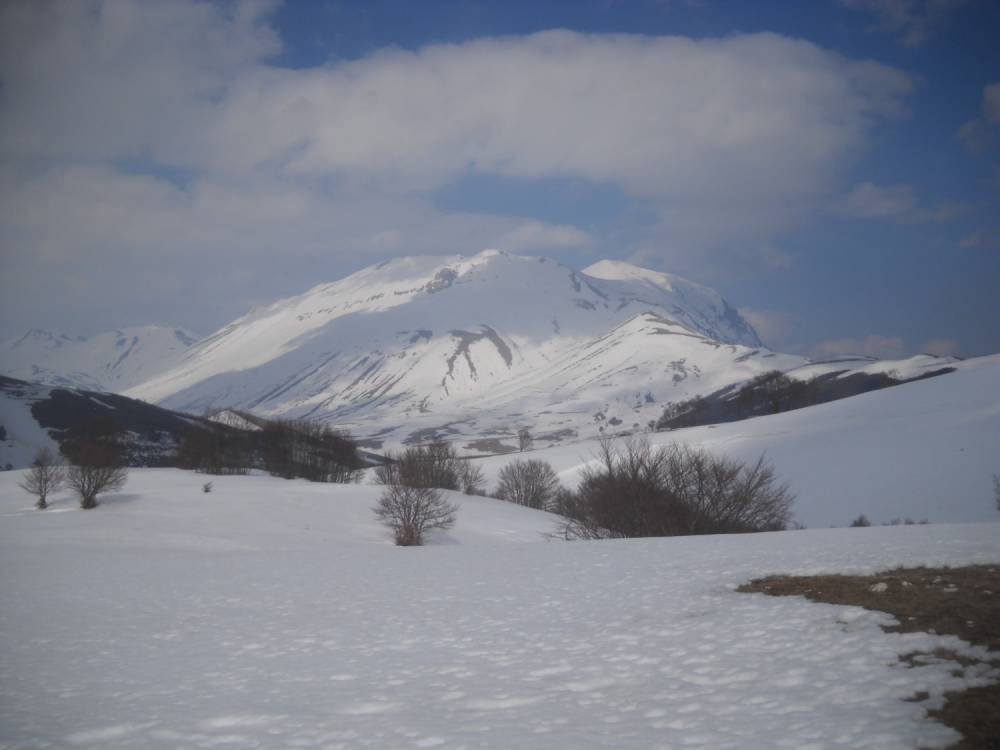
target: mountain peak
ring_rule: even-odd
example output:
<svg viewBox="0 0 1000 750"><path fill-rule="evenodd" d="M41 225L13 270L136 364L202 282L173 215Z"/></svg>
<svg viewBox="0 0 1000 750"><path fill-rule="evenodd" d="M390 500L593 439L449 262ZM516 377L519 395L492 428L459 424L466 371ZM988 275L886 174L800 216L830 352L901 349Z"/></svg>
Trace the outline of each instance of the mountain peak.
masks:
<svg viewBox="0 0 1000 750"><path fill-rule="evenodd" d="M669 291L673 291L673 283L678 279L669 274L648 269L623 261L617 260L603 259L583 269L582 273L591 277L611 281L641 281L653 284Z"/></svg>
<svg viewBox="0 0 1000 750"><path fill-rule="evenodd" d="M130 395L186 411L218 410L228 407L269 416L294 416L334 423L362 434L382 433L389 441L426 440L462 434L498 435L524 420L563 439L611 424L644 424L659 414L662 403L777 366L747 323L716 292L676 277L617 261L602 261L580 273L551 260L488 249L472 255L402 257L380 263L250 313L196 344L172 367L129 391ZM790 367L800 364L800 358L786 358Z"/></svg>

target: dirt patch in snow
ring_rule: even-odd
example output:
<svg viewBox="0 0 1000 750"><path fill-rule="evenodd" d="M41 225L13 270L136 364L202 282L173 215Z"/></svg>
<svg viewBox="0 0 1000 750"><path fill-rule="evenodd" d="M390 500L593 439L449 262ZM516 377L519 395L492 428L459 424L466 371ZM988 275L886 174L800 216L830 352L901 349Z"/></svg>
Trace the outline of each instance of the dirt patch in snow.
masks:
<svg viewBox="0 0 1000 750"><path fill-rule="evenodd" d="M930 632L957 636L970 643L1000 653L1000 566L981 565L956 568L901 568L873 576L830 575L805 577L775 576L755 580L740 587L738 591L779 596L803 596L813 601L862 607L889 613L897 619L897 624L883 626L887 632ZM947 701L942 709L928 711L930 715L960 732L964 739L952 746L952 750L1000 749L1000 683L947 695ZM947 653L937 655L969 667L969 660L956 654ZM1000 668L1000 659L993 659L992 665Z"/></svg>

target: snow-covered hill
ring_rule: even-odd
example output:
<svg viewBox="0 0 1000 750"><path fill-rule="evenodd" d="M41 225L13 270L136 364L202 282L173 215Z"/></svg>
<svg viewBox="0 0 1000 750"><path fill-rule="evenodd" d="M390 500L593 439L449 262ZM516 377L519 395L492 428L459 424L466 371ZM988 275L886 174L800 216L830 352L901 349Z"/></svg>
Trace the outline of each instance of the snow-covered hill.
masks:
<svg viewBox="0 0 1000 750"><path fill-rule="evenodd" d="M644 425L659 415L664 402L706 392L770 369L805 365L803 358L775 354L763 348L755 332L718 293L682 279L607 260L577 273L550 260L486 251L474 256L404 258L367 268L346 278L252 312L192 347L174 368L129 390L127 394L174 408L199 412L231 407L263 414L307 417L335 423L379 444L442 437L468 437L472 446L489 451L527 424L543 443L597 433L604 425Z"/></svg>
<svg viewBox="0 0 1000 750"><path fill-rule="evenodd" d="M766 573L873 572L897 565L1000 563L1000 524L821 530L710 537L567 543L543 541L550 516L495 500L462 497L457 526L422 549L394 548L372 514L376 487L319 485L261 477L215 477L210 495L200 489L207 477L173 470L135 470L127 486L93 511L80 511L64 493L54 496L52 509L39 512L15 485L15 471L0 478L0 746L111 748L488 748L815 747L944 748L959 737L927 716L946 692L986 682L985 670L936 657L909 668L898 657L945 647L960 654L984 655L953 637L882 632L879 612L734 592L736 585Z"/></svg>
<svg viewBox="0 0 1000 750"><path fill-rule="evenodd" d="M111 419L127 434L129 445L129 461L135 465L154 466L175 465L178 440L182 434L232 432L227 428L243 429L238 425L219 423L198 417L174 412L140 401L112 393L41 385L0 376L0 467L11 466L17 469L30 466L38 449L46 448L58 454L60 444L70 430L97 420Z"/></svg>
<svg viewBox="0 0 1000 750"><path fill-rule="evenodd" d="M876 523L906 518L936 522L1000 520L993 493L992 478L1000 469L1000 354L952 363L957 371L940 377L916 381L804 409L730 423L654 433L647 436L653 445L681 442L750 462L764 453L775 466L779 478L788 482L798 497L793 507L794 519L810 527L844 526L863 513ZM593 440L533 451L522 456L550 461L564 483L574 487L584 467L596 455L597 445ZM478 459L492 485L509 456Z"/></svg>
<svg viewBox="0 0 1000 750"><path fill-rule="evenodd" d="M87 338L73 338L36 329L0 345L0 374L19 379L47 385L74 387L92 390L121 392L173 366L188 348L194 344L197 337L182 329L154 326L122 328Z"/></svg>

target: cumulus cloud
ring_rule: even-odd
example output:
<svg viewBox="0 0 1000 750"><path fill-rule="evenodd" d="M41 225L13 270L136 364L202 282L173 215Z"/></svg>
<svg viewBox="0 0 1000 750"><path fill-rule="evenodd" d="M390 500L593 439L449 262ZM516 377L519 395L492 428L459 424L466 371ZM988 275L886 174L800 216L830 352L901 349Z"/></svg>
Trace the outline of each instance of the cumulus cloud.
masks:
<svg viewBox="0 0 1000 750"><path fill-rule="evenodd" d="M414 51L390 50L300 71L273 63L282 43L269 23L272 3L120 2L6 3L0 9L0 160L0 249L6 262L40 277L57 262L105 267L105 280L90 278L91 285L108 291L146 267L164 267L196 284L201 266L258 263L263 275L312 280L394 254L476 251L489 245L529 251L600 243L600 238L579 227L520 217L442 211L432 201L433 192L475 173L522 180L571 178L619 189L651 217L639 242L691 256L731 243L769 248L770 237L820 210L837 190L843 165L866 145L870 129L882 118L899 115L912 85L907 75L879 63L853 61L806 42L772 34L736 35L720 39L581 34L563 31L428 46Z"/></svg>
<svg viewBox="0 0 1000 750"><path fill-rule="evenodd" d="M945 23L952 12L967 4L968 0L840 0L841 5L857 10L867 12L875 17L874 29L894 34L904 46L915 47L921 46Z"/></svg>
<svg viewBox="0 0 1000 750"><path fill-rule="evenodd" d="M851 355L858 355L874 357L882 359L895 359L903 356L905 349L903 340L899 337L893 336L870 335L864 338L847 338L823 341L816 346L815 354L820 357L837 357Z"/></svg>

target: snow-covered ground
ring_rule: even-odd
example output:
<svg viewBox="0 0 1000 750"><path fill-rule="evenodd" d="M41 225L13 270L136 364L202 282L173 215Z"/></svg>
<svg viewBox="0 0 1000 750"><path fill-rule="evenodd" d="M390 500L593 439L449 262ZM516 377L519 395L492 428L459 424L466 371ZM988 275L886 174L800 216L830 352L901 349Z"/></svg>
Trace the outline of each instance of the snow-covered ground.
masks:
<svg viewBox="0 0 1000 750"><path fill-rule="evenodd" d="M877 523L906 518L936 522L1000 521L993 493L992 475L1000 473L1000 354L956 363L957 371L940 377L914 382L796 411L725 424L648 434L654 446L678 441L749 462L764 453L775 466L779 479L788 482L798 497L793 509L796 521L810 527L845 526L862 513ZM596 456L597 442L588 441L525 453L521 457L550 461L566 485L575 485L584 466ZM516 456L499 456L478 460L493 487L501 468Z"/></svg>
<svg viewBox="0 0 1000 750"><path fill-rule="evenodd" d="M490 499L463 498L457 526L422 549L395 549L371 515L377 487L319 485L261 477L212 478L173 470L134 470L127 487L93 511L78 511L64 492L43 513L14 484L20 472L0 473L0 747L261 748L609 748L944 747L956 735L925 717L944 692L984 679L973 670L959 679L948 662L904 669L898 655L943 644L963 649L953 638L882 633L879 615L861 610L736 593L737 584L766 573L869 572L896 565L1000 562L1000 523L802 531L740 536L567 543L543 540L553 517ZM920 690L931 696L923 702L905 701Z"/></svg>

